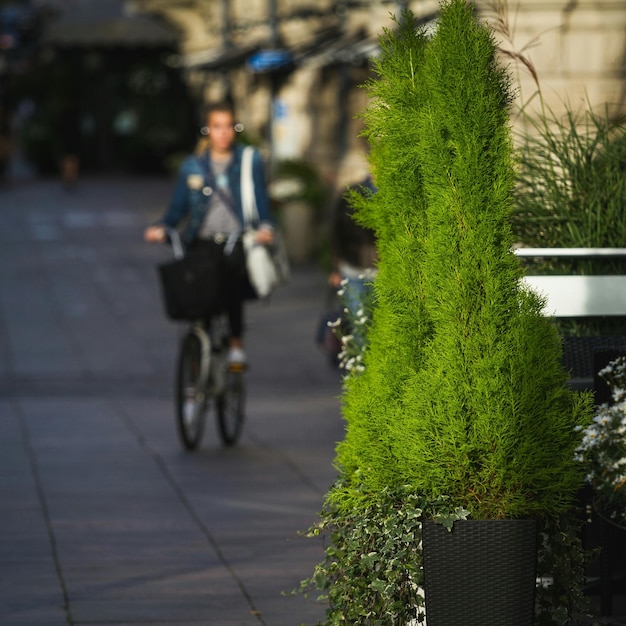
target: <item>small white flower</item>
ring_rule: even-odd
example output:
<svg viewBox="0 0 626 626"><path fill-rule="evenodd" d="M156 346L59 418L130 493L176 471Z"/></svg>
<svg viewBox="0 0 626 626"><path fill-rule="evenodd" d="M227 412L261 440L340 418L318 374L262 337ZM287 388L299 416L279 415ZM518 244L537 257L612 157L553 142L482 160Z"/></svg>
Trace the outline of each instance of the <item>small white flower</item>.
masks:
<svg viewBox="0 0 626 626"><path fill-rule="evenodd" d="M589 426L582 430L582 439L575 452L574 460L586 464L586 480L593 486L600 499L603 495L609 497L610 507L603 512L612 519L619 520L620 523L626 522L626 490L626 474L623 470L626 466L626 357L621 357L602 370L600 374L609 385L614 402L611 406L604 404L597 408L594 418Z"/></svg>

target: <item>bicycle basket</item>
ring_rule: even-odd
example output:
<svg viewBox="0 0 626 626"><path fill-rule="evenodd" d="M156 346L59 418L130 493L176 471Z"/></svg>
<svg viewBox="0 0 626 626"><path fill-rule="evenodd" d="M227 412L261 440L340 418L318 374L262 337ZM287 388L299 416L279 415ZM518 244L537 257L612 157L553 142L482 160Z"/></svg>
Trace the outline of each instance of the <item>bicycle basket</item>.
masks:
<svg viewBox="0 0 626 626"><path fill-rule="evenodd" d="M219 312L219 287L217 261L203 254L191 253L180 259L161 264L157 267L160 280L166 315L173 320L194 320L209 317Z"/></svg>

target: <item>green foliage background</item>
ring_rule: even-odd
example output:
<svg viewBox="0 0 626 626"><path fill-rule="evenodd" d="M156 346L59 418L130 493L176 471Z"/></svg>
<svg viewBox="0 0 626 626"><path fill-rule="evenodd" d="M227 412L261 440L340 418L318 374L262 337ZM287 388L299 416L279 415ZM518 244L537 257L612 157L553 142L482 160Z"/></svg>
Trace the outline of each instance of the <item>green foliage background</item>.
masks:
<svg viewBox="0 0 626 626"><path fill-rule="evenodd" d="M626 238L626 117L611 118L606 110L602 113L590 109L577 113L567 104L564 116L559 116L546 105L539 90L536 95L540 100L542 114L537 118L527 118L532 131L522 137L519 158L520 163L515 208L512 218L513 228L518 242L528 247L603 248L622 248ZM606 257L590 259L579 258L525 258L524 264L530 274L625 274L626 260L622 257ZM623 336L626 332L626 316L559 319L557 323L562 335L606 335Z"/></svg>
<svg viewBox="0 0 626 626"><path fill-rule="evenodd" d="M578 114L567 105L564 116L559 117L545 105L539 91L538 96L541 100L542 115L536 120L529 119L532 132L524 136L520 152L520 169L513 222L515 232L524 245L542 247L623 247L626 236L626 215L623 209L626 203L626 116L612 119L607 112L597 113L590 108ZM611 263L608 267L596 262L579 267L570 259L560 270L567 270L573 273L594 273L610 271ZM614 271L625 271L624 261L613 262Z"/></svg>

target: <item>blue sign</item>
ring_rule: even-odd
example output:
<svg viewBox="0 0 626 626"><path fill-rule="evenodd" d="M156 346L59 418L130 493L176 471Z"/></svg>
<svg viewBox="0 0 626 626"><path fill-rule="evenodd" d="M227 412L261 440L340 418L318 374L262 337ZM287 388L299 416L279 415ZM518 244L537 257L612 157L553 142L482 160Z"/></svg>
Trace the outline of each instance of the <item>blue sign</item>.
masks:
<svg viewBox="0 0 626 626"><path fill-rule="evenodd" d="M274 103L274 118L278 120L282 120L287 118L288 114L288 105L284 101L280 100L276 100Z"/></svg>
<svg viewBox="0 0 626 626"><path fill-rule="evenodd" d="M279 49L273 50L262 50L252 55L248 60L248 66L253 72L260 73L269 71L289 65L293 60L293 55L289 50Z"/></svg>

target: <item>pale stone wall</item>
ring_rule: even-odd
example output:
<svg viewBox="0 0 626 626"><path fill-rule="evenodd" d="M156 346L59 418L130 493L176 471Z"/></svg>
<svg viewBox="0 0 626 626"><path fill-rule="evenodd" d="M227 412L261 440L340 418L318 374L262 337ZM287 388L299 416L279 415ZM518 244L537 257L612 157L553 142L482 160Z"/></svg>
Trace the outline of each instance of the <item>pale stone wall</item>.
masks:
<svg viewBox="0 0 626 626"><path fill-rule="evenodd" d="M608 105L612 113L626 112L626 2L622 0L526 0L515 2L511 1L508 8L512 42L503 41L503 47L515 51L522 51L536 70L545 104L557 113L562 112L565 103L575 110L591 106L596 110ZM521 102L528 102L538 88L530 72L518 63L515 69L519 84ZM537 111L539 100L530 104L530 111ZM480 2L487 16L484 2Z"/></svg>
<svg viewBox="0 0 626 626"><path fill-rule="evenodd" d="M626 2L622 0L509 0L507 20L510 38L498 33L503 48L523 53L536 71L545 103L559 114L565 101L574 108L587 106L587 100L595 109L608 105L613 113L626 111ZM302 65L275 89L274 158L304 157L316 163L328 179L341 185L365 172L365 142L357 137L362 123L353 117L367 105L364 91L355 87L368 75L362 68L348 69L352 87L339 102L340 76L338 67L321 67L313 62ZM229 87L236 101L240 117L249 133L269 148L270 82L268 76L254 75L245 67L230 71L227 83L217 74L189 72L190 83L208 100L222 97ZM130 0L138 8L158 11L181 27L185 34L181 45L188 62L218 53L222 45L221 36L223 0L198 0L195 4L173 0ZM279 22L279 33L286 46L301 45L310 39L317 28L340 24L335 10L338 3L331 0L278 0L278 15L282 16L303 8L334 9L326 18L305 18ZM270 30L267 21L268 0L230 0L231 38L235 47L269 40ZM349 9L344 27L349 35L361 30L374 38L391 25L390 12L397 12L397 4L372 3L360 9ZM517 84L520 103L530 103L527 110L533 115L540 101L530 98L538 89L531 74L519 63L511 63ZM502 31L503 14L494 15L493 7L508 8L503 0L476 0L482 15ZM437 0L415 0L408 4L417 17L431 14L438 5ZM338 153L338 124L348 125L346 152Z"/></svg>

